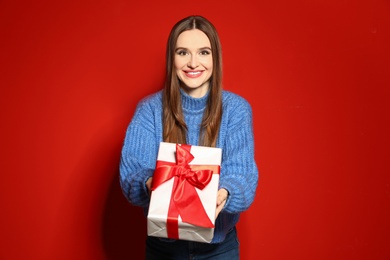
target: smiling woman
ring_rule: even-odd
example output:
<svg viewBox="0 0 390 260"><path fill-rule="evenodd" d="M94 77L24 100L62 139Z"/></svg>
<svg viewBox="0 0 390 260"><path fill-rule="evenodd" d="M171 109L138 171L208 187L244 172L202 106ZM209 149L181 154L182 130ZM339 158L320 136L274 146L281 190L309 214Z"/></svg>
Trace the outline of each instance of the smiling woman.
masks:
<svg viewBox="0 0 390 260"><path fill-rule="evenodd" d="M215 210L215 227L211 244L181 240L165 239L149 236L146 242L146 259L187 259L192 256L208 259L239 259L239 245L236 230L236 226L241 212L247 210L254 200L258 177L257 167L254 158L254 143L252 121L252 111L248 102L238 95L222 90L222 62L220 41L215 28L208 20L199 16L192 16L179 21L173 28L169 36L166 57L166 80L164 89L143 99L138 105L127 131L122 151L120 170L120 179L123 192L130 203L143 207L146 213L150 202L150 192L156 165L157 155L160 142L166 142L222 148L222 158ZM184 178L179 172L180 178Z"/></svg>
<svg viewBox="0 0 390 260"><path fill-rule="evenodd" d="M174 60L176 72L181 83L181 86L190 96L198 98L204 96L207 92L209 88L209 80L213 71L212 54L210 41L205 33L197 29L185 31L178 37L175 59Z"/></svg>

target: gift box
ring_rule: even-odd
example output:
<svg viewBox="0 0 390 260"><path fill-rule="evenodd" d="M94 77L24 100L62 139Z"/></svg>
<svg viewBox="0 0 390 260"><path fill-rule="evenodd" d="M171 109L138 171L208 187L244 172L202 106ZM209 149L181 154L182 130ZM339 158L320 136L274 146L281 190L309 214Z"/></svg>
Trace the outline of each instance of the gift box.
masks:
<svg viewBox="0 0 390 260"><path fill-rule="evenodd" d="M151 197L147 219L147 226L148 236L152 236L210 243L213 237L216 209L216 204L219 180L219 171L221 163L222 154L222 150L218 148L184 145L161 142L159 148L155 172L153 178Z"/></svg>

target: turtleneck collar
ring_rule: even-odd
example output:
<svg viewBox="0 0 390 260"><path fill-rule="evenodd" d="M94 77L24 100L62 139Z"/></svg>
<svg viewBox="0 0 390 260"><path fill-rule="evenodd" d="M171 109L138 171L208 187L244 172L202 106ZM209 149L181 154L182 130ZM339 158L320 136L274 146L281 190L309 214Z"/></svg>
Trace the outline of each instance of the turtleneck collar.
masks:
<svg viewBox="0 0 390 260"><path fill-rule="evenodd" d="M184 111L197 112L202 112L205 108L206 107L209 94L209 90L203 97L197 98L195 98L187 94L184 90L180 88L181 98L182 106Z"/></svg>

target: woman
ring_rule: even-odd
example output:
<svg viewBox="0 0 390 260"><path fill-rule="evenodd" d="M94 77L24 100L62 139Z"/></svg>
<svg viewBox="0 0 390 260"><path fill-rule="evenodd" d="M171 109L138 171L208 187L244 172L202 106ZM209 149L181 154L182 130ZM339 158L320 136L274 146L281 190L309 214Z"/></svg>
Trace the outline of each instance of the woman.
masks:
<svg viewBox="0 0 390 260"><path fill-rule="evenodd" d="M239 219L239 214L249 208L254 199L258 178L257 168L254 158L254 144L251 107L243 98L235 94L222 90L222 61L220 41L215 28L209 21L200 16L192 16L179 21L172 29L168 40L166 56L166 80L164 89L143 99L138 105L127 131L123 147L120 169L120 179L123 193L132 204L143 207L147 213L150 198L149 194L159 146L161 141L222 148L222 161L216 209L217 213L213 241L209 244L179 240L172 240L148 237L146 243L146 259L188 259L191 255L197 259L239 259L239 245L235 226Z"/></svg>

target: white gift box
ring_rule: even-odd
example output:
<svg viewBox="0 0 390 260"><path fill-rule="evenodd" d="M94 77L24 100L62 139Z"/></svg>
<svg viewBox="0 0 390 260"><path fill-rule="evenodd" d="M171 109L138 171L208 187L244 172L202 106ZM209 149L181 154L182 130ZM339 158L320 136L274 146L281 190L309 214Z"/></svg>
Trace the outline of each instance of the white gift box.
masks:
<svg viewBox="0 0 390 260"><path fill-rule="evenodd" d="M180 214L177 219L178 229L178 237L169 237L167 226L168 213L173 191L173 187L175 176L159 185L157 188L152 191L147 220L147 228L148 236L152 236L202 242L209 243L213 239L214 227L210 228L202 227L187 223L182 221ZM197 194L209 219L213 227L215 223L216 204L219 180L219 172L215 172L211 176L211 181L202 189L195 188ZM221 165L222 151L220 148L216 148L199 146L190 146L190 152L194 158L188 165L193 167L206 165L213 166L218 166L216 168ZM159 148L157 161L171 163L176 163L176 144L172 143L161 142ZM191 202L185 205L191 208Z"/></svg>

